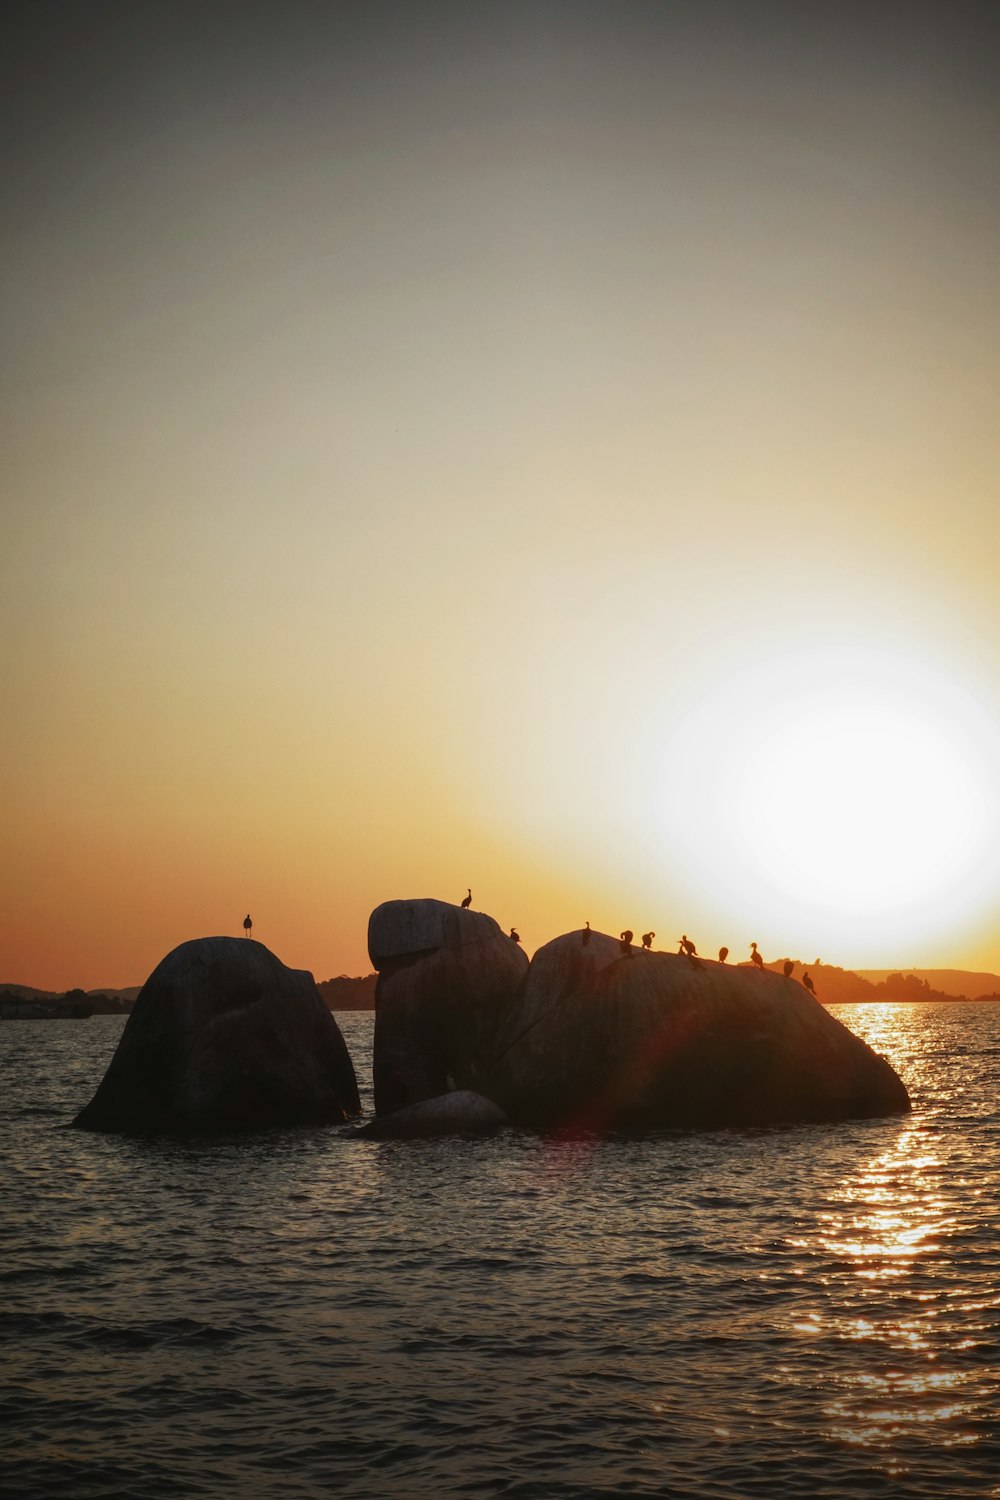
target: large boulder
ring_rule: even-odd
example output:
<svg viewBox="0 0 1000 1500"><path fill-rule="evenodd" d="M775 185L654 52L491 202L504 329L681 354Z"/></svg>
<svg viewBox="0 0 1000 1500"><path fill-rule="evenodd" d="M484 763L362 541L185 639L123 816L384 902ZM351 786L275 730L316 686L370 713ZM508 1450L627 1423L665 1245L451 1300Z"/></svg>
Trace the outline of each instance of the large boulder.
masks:
<svg viewBox="0 0 1000 1500"><path fill-rule="evenodd" d="M359 1136L378 1139L408 1139L456 1134L467 1135L492 1133L508 1122L506 1115L492 1100L470 1090L457 1090L438 1097L421 1101L386 1114L377 1115L353 1132Z"/></svg>
<svg viewBox="0 0 1000 1500"><path fill-rule="evenodd" d="M825 1010L798 982L768 971L628 948L604 934L574 932L554 940L537 952L512 1008L495 1064L479 1085L514 1121L577 1130L614 1128L739 1126L890 1115L911 1109L906 1089L890 1065Z"/></svg>
<svg viewBox="0 0 1000 1500"><path fill-rule="evenodd" d="M187 941L167 955L155 969L138 996L108 1070L95 1095L72 1123L79 1128L130 1133L248 1129L308 1123L341 1122L361 1112L355 1073L344 1039L308 972L286 968L263 944L247 939L216 937Z"/></svg>
<svg viewBox="0 0 1000 1500"><path fill-rule="evenodd" d="M458 1089L482 1090L480 1078L495 1058L497 1032L505 1026L514 996L529 964L519 944L503 932L492 917L436 900L392 900L377 907L370 917L368 941L371 960L378 972L373 1057L374 1104L379 1115Z"/></svg>

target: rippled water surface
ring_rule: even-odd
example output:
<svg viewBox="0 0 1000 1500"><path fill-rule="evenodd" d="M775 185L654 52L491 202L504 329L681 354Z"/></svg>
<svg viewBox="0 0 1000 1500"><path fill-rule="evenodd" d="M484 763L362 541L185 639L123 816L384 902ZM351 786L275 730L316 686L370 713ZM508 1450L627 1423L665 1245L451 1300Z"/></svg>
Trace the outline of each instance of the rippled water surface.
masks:
<svg viewBox="0 0 1000 1500"><path fill-rule="evenodd" d="M1000 1196L1000 1006L951 1005L838 1007L837 1015L892 1060L912 1092L913 1117L835 1126L567 1141L512 1129L486 1141L358 1142L336 1128L194 1142L125 1140L61 1128L94 1092L121 1032L118 1018L0 1024L2 1420L0 1485L18 1496L395 1497L471 1496L910 1497L1000 1496L1000 1258L997 1233ZM339 1017L370 1104L371 1017Z"/></svg>

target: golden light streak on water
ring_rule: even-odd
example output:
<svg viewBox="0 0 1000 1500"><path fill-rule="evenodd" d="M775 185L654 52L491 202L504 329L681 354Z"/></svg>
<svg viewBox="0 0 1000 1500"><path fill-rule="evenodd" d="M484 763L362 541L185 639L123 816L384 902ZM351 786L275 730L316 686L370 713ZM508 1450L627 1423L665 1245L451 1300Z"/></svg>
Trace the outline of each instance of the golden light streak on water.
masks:
<svg viewBox="0 0 1000 1500"><path fill-rule="evenodd" d="M832 1339L868 1347L881 1346L883 1371L854 1372L848 1359L837 1371L823 1407L829 1438L856 1448L899 1450L899 1439L918 1425L942 1448L974 1445L980 1372L973 1366L943 1369L941 1362L976 1344L972 1339L942 1349L936 1328L947 1297L949 1243L962 1229L969 1184L946 1159L948 1146L937 1125L917 1108L910 1126L901 1130L888 1147L843 1177L811 1226L811 1235L791 1241L796 1249L818 1259L821 1307L793 1327L801 1337L822 1344ZM914 1014L909 1006L863 1007L865 1040L891 1060L908 1053L907 1084L917 1100L924 1080L914 1062L910 1032ZM926 1278L938 1260L942 1263L941 1291L926 1291ZM908 1294L906 1283L920 1274L925 1286ZM885 1471L898 1477L906 1469L895 1460Z"/></svg>

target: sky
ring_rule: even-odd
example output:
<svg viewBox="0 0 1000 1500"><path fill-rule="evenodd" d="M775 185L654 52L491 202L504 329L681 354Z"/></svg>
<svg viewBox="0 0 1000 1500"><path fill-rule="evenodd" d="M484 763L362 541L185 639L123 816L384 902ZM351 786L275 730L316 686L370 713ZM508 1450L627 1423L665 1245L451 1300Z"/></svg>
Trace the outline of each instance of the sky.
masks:
<svg viewBox="0 0 1000 1500"><path fill-rule="evenodd" d="M367 918L384 899L465 896L533 948L585 922L748 953L856 966L937 965L1000 971L1000 296L1000 46L991 5L632 1L217 4L38 0L6 12L0 129L4 189L0 526L0 980L53 988L139 985L168 950L191 937L253 930L286 963L326 976L368 972Z"/></svg>

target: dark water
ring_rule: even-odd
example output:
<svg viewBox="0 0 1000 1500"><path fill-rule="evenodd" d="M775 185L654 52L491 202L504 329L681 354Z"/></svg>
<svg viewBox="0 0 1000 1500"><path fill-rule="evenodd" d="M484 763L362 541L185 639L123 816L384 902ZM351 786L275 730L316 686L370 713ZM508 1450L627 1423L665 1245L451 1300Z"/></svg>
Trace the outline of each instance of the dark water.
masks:
<svg viewBox="0 0 1000 1500"><path fill-rule="evenodd" d="M0 1024L0 1108L4 1131L0 1208L0 1327L3 1337L0 1488L24 1497L462 1497L926 1497L1000 1496L1000 1241L1000 1006L840 1007L839 1016L889 1056L912 1090L912 1118L837 1126L568 1142L510 1130L486 1141L356 1143L334 1128L199 1143L122 1140L60 1129L94 1091L121 1031L117 1018ZM371 1018L346 1015L341 1020L369 1102Z"/></svg>

